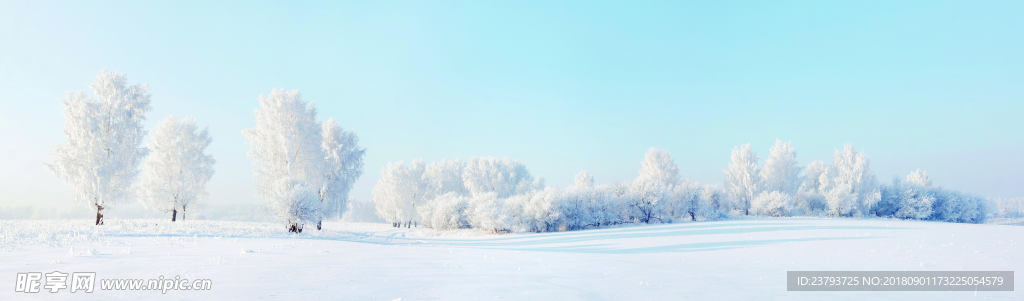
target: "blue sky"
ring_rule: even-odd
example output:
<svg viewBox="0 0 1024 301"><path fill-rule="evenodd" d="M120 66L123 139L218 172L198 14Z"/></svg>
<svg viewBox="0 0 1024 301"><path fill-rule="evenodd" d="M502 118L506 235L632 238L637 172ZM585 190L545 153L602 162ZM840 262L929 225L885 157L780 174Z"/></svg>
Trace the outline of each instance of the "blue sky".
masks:
<svg viewBox="0 0 1024 301"><path fill-rule="evenodd" d="M358 133L367 150L366 171L352 192L355 199L367 199L383 165L389 161L484 156L509 157L523 162L550 185L567 185L576 171L587 168L604 184L633 178L645 150L653 146L670 150L685 177L705 183L720 183L732 146L750 142L763 158L776 138L794 141L800 161L831 160L832 151L846 142L866 151L881 182L916 168L927 169L936 184L993 197L1024 197L1024 124L1024 22L1021 1L716 1L685 3L681 1L337 1L329 3L172 1L3 1L0 5L0 133L3 137L0 204L62 204L70 199L70 189L43 167L63 138L60 100L70 91L84 90L102 68L126 72L130 82L148 82L153 95L149 126L169 115L191 116L208 126L214 141L209 150L218 160L209 202L257 204L243 129L251 126L258 95L274 88L297 89L317 105L322 120L331 117Z"/></svg>

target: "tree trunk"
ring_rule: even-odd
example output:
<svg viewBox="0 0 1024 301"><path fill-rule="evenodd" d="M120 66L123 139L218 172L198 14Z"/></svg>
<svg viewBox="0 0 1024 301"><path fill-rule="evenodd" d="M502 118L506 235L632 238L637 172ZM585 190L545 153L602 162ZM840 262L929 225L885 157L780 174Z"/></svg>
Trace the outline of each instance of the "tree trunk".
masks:
<svg viewBox="0 0 1024 301"><path fill-rule="evenodd" d="M293 233L301 233L302 231L302 226L299 224L292 223L288 228L288 232Z"/></svg>
<svg viewBox="0 0 1024 301"><path fill-rule="evenodd" d="M104 224L103 215L102 210L103 212L104 207L101 205L97 205L96 225L102 225Z"/></svg>
<svg viewBox="0 0 1024 301"><path fill-rule="evenodd" d="M172 220L170 221L175 222L177 218L177 211L178 210L174 209L172 211Z"/></svg>

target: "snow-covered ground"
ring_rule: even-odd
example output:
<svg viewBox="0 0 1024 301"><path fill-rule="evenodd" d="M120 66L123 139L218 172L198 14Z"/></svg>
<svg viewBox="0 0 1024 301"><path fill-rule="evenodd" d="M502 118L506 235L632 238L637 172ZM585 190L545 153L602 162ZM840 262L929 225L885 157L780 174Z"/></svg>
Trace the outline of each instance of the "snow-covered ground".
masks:
<svg viewBox="0 0 1024 301"><path fill-rule="evenodd" d="M66 297L70 292L27 294L13 292L18 272L96 272L96 278L168 278L212 279L212 291L106 291L97 288L93 294L75 293L76 297L108 300L165 297L176 299L408 300L646 300L657 299L718 300L781 299L822 300L846 299L997 300L1024 300L1021 292L786 292L786 270L1003 270L1024 271L1024 227L1016 225L966 224L870 219L787 218L783 219L742 219L725 221L624 227L583 231L534 234L489 234L472 230L444 232L427 229L394 229L384 224L326 223L324 231L289 235L279 224L213 221L171 222L154 220L108 220L106 226L94 227L89 220L2 220L0 228L0 300Z"/></svg>

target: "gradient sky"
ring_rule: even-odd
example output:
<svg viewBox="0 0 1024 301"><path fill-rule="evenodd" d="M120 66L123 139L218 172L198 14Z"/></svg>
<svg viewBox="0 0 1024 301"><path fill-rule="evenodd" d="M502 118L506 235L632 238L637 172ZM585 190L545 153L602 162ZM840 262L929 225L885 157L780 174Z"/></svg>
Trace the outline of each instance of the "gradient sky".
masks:
<svg viewBox="0 0 1024 301"><path fill-rule="evenodd" d="M130 83L148 82L152 93L149 127L168 115L193 116L210 130L214 140L209 151L218 161L208 203L259 204L242 129L253 126L257 97L273 88L297 89L318 107L321 120L332 116L357 133L367 150L365 172L352 193L355 199L366 200L386 161L491 156L518 159L550 185L567 185L578 170L589 169L599 183L623 182L635 176L645 150L653 146L669 150L687 179L719 184L733 146L750 142L763 158L776 138L793 141L800 161L831 160L833 150L848 142L865 151L882 183L918 167L927 170L936 184L992 197L1024 197L1024 17L1024 1L709 1L700 4L683 1L337 1L328 3L193 1L3 1L0 5L0 152L0 205L49 205L70 203L70 188L43 166L53 158L53 148L64 141L60 100L70 91L84 90L103 68L127 73Z"/></svg>

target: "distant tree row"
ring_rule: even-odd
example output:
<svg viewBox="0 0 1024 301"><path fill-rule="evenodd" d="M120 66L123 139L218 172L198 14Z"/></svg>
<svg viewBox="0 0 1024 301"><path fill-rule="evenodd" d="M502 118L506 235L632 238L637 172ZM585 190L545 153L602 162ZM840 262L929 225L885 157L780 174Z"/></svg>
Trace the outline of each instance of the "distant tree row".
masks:
<svg viewBox="0 0 1024 301"><path fill-rule="evenodd" d="M977 196L933 187L926 173L921 170L912 171L906 178L905 183L895 178L891 185L878 185L866 156L849 145L835 152L832 164L828 165L821 161L810 162L801 174L791 144L777 141L770 151L770 156L765 162L765 166L761 173L760 182L742 183L735 181L727 181L731 187L744 187L746 191L758 191L750 206L757 214L773 216L807 215L856 216L871 216L969 223L983 223L989 212L989 201ZM746 154L739 157L750 157L756 163L756 155L749 150L749 145L738 147L733 153L733 164L727 172L744 169L733 166L738 162L751 162L751 160L737 160L737 152ZM749 196L744 194L732 194L739 199Z"/></svg>
<svg viewBox="0 0 1024 301"><path fill-rule="evenodd" d="M979 197L932 187L924 171L913 171L905 183L896 180L890 185L878 185L866 156L849 145L836 151L831 165L817 160L804 167L799 166L792 143L776 141L762 167L757 156L748 145L737 146L732 152L730 163L725 171L724 185L703 185L682 179L678 168L668 152L653 148L647 152L635 179L627 184L595 185L593 177L584 170L577 174L573 185L563 188L544 187L543 180L534 179L523 164L509 159L477 158L467 160L445 160L428 164L420 160L387 164L373 192L372 200L380 216L396 227L422 225L437 229L477 228L495 232L539 232L571 230L627 223L664 223L705 220L744 215L776 216L817 215L846 217L871 216L973 223L983 222L988 210L987 201Z"/></svg>
<svg viewBox="0 0 1024 301"><path fill-rule="evenodd" d="M586 170L577 174L574 184L564 188L545 187L543 179L535 179L523 164L509 159L480 158L425 163L421 160L387 164L373 191L372 200L379 215L397 227L420 225L441 229L476 228L497 232L574 230L615 224L690 221L745 215L780 216L807 215L870 216L972 223L982 223L991 210L988 199L934 187L923 170L914 171L903 180L896 179L889 185L878 185L866 156L849 145L835 152L831 165L817 160L801 168L791 143L776 141L763 165L748 143L733 149L723 185L704 185L684 180L668 152L653 148L646 153L636 178L629 183L598 185ZM49 167L73 187L75 198L97 210L96 225L102 225L104 209L135 194L148 207L170 213L173 221L184 217L193 204L205 196L205 186L212 176L214 159L205 152L212 140L206 129L200 130L193 119L169 117L158 124L147 144L143 146L145 114L151 109L147 85L127 85L125 74L103 71L91 86L94 95L70 93L64 101L66 143L57 147L56 160ZM319 231L323 218L340 216L347 207L349 191L362 173L365 150L359 146L355 132L343 130L334 120L318 121L315 107L296 91L274 90L260 97L255 113L256 126L243 132L250 145L249 155L257 165L255 172L259 194L290 232L301 232L306 224L315 224ZM999 215L1021 215L1020 201L1000 201ZM140 164L144 162L142 180L136 183Z"/></svg>
<svg viewBox="0 0 1024 301"><path fill-rule="evenodd" d="M906 176L906 180L902 181L898 178L893 179L892 184L882 186L880 200L872 208L872 213L878 216L912 219L931 220L967 223L979 223L984 222L987 215L991 210L989 201L980 197L932 186L931 181L923 170L915 170Z"/></svg>

